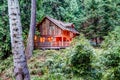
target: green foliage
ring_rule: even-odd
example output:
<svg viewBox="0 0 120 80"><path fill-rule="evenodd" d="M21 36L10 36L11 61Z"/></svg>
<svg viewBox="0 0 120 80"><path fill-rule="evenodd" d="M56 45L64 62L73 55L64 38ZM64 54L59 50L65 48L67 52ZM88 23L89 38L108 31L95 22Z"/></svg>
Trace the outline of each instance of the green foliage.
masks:
<svg viewBox="0 0 120 80"><path fill-rule="evenodd" d="M105 50L103 54L101 54L101 63L102 63L105 76L102 77L105 78L107 80L119 80L120 76L120 75L118 75L120 71L120 44L119 46L120 42L120 37L119 30L120 32L120 27L116 27L116 29L110 33L108 37L107 36L103 44L103 49Z"/></svg>
<svg viewBox="0 0 120 80"><path fill-rule="evenodd" d="M90 80L94 80L98 79L96 80L101 80L102 75L102 71L100 69L100 64L98 67L98 63L99 65L97 58L96 59L97 52L96 54L93 48L90 44L88 40L81 34L82 35L73 40L72 45L73 46L69 53L71 55L70 57L70 61L69 59L70 63L68 64L72 66L70 67L72 72L75 74L73 75L77 75L81 77L86 80L86 79Z"/></svg>
<svg viewBox="0 0 120 80"><path fill-rule="evenodd" d="M46 73L55 75L58 76L56 75L61 76L59 75L63 76L65 73L67 75L69 73L67 69L69 69L69 66L67 66L66 61L68 58L66 57L66 53L62 53L58 54L59 53L55 53L51 55L50 53L48 60L47 58L45 62L43 65L45 69L43 69L45 73L44 74Z"/></svg>
<svg viewBox="0 0 120 80"><path fill-rule="evenodd" d="M92 60L93 54L94 53L90 50L92 49L89 49L86 47L82 45L77 45L75 49L75 52L73 54L75 55L72 56L71 63L73 67L73 70L76 70L74 71L81 75L87 75L88 73L89 72L90 72Z"/></svg>
<svg viewBox="0 0 120 80"><path fill-rule="evenodd" d="M120 49L119 48L120 46L116 47L115 47L111 49L111 48L107 50L106 50L104 54L102 54L101 61L101 62L103 66L103 70L104 70L103 74L104 76L102 77L106 79L104 80L119 80L120 76L120 75L118 75L120 72Z"/></svg>
<svg viewBox="0 0 120 80"><path fill-rule="evenodd" d="M34 55L35 59L34 57L31 61L32 61L32 64L29 64L30 69L30 73L33 75L37 75L41 76L41 79L39 80L44 80L48 79L51 80L55 80L59 78L59 80L67 80L66 76L67 77L70 79L71 77L70 78L68 77L72 74L69 74L69 70L70 70L68 65L67 64L68 57L66 57L67 55L67 51L65 50L55 51L57 50L49 50L43 51L37 50L33 53L35 53ZM34 79L40 79L36 76L34 77L32 78Z"/></svg>
<svg viewBox="0 0 120 80"><path fill-rule="evenodd" d="M0 60L3 59L7 58L11 53L11 49L10 36L9 26L8 11L7 0L1 0L0 3L0 17L1 15L0 20ZM25 0L20 0L20 4L21 14L21 18L23 29L23 36L26 41L26 39L27 35L29 26L30 18L30 11L31 5L29 1L28 0L24 1Z"/></svg>
<svg viewBox="0 0 120 80"><path fill-rule="evenodd" d="M117 46L116 48L112 48L111 50L107 50L103 55L105 59L103 63L103 65L107 67L108 68L114 68L118 66L119 66L120 62L119 64L120 60L120 50Z"/></svg>
<svg viewBox="0 0 120 80"><path fill-rule="evenodd" d="M72 68L71 66L72 70L73 73L83 77L84 79L86 75L88 77L86 79L90 76L92 67L91 65L93 56L93 52L90 48L85 45L79 43L79 44L76 45L74 49L71 53L72 53L71 60L70 59L71 64Z"/></svg>
<svg viewBox="0 0 120 80"><path fill-rule="evenodd" d="M119 16L120 10L119 6L120 8L119 4L118 6L119 1L107 0L108 1L104 0L93 0L89 1L85 0L84 3L84 9L85 13L82 15L84 15L81 19L80 23L81 23L80 31L83 32L88 39L99 37L100 37L100 38L108 35L108 32L111 32L115 27L119 25L119 21L120 15Z"/></svg>
<svg viewBox="0 0 120 80"><path fill-rule="evenodd" d="M116 80L120 79L120 74L119 76L120 72L120 66L115 69L114 70L114 74L113 72L114 76L114 79Z"/></svg>
<svg viewBox="0 0 120 80"><path fill-rule="evenodd" d="M9 31L8 20L8 16L6 15L7 11L7 1L3 0L4 1L0 1L0 17L1 15L0 20L0 60L8 56L11 52L10 53L11 49L10 51L11 47L10 49L11 43L10 45Z"/></svg>
<svg viewBox="0 0 120 80"><path fill-rule="evenodd" d="M120 30L120 26L117 26L113 32L112 30L111 34L110 32L108 36L106 36L104 42L102 44L102 49L103 47L106 51L108 48L113 48L117 46L119 46L120 40L120 33L119 35Z"/></svg>
<svg viewBox="0 0 120 80"><path fill-rule="evenodd" d="M84 45L90 48L90 49L94 49L93 48L90 44L88 39L85 38L84 34L80 33L80 36L75 37L72 41L71 46L74 47L77 45L82 44L80 45Z"/></svg>
<svg viewBox="0 0 120 80"><path fill-rule="evenodd" d="M0 60L0 73L1 73L6 70L12 66L13 66L12 61L12 57L10 57L5 60Z"/></svg>

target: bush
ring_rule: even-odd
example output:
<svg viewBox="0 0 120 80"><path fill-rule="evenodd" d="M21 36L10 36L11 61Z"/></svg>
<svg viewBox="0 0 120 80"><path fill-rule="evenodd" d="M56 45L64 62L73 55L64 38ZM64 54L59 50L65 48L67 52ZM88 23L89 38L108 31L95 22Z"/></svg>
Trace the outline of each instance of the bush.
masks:
<svg viewBox="0 0 120 80"><path fill-rule="evenodd" d="M91 66L93 54L92 50L82 45L77 45L75 49L74 55L72 56L71 60L71 64L73 67L74 72L81 75L85 75L89 74L90 70L91 70Z"/></svg>
<svg viewBox="0 0 120 80"><path fill-rule="evenodd" d="M103 65L108 68L114 68L119 66L120 60L120 53L119 52L120 48L119 50L111 49L113 50L106 51L103 55L104 58Z"/></svg>
<svg viewBox="0 0 120 80"><path fill-rule="evenodd" d="M119 80L120 78L120 66L115 69L114 70L114 78L115 80Z"/></svg>
<svg viewBox="0 0 120 80"><path fill-rule="evenodd" d="M104 75L103 78L105 77L106 80L119 80L120 78L120 74L119 76L120 70L120 47L119 49L120 46L117 46L113 48L110 48L104 52L105 53L101 55L102 57L101 58L101 62L103 65L103 72L104 70L103 75Z"/></svg>
<svg viewBox="0 0 120 80"><path fill-rule="evenodd" d="M71 71L73 72L74 76L77 75L78 77L82 77L83 79L84 80L101 80L102 76L101 66L99 60L98 53L95 53L98 51L95 51L95 50L91 45L89 41L84 37L85 36L81 34L80 36L73 40L72 44L73 46L69 52L71 55L70 59L70 63L71 67L69 68L73 69Z"/></svg>
<svg viewBox="0 0 120 80"><path fill-rule="evenodd" d="M93 48L90 44L88 40L81 34L82 35L73 40L72 44L73 46L68 54L71 54L70 59L70 66L71 70L73 73L73 74L83 78L83 79L88 80L94 80L98 79L96 80L101 80L102 73L101 72L97 64L97 62L95 56L96 55Z"/></svg>

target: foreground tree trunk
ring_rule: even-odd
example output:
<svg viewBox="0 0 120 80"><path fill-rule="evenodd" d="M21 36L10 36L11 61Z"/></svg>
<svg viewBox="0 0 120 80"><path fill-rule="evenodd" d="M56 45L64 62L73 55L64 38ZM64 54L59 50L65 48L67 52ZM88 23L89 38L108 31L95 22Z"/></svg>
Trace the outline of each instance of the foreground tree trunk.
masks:
<svg viewBox="0 0 120 80"><path fill-rule="evenodd" d="M26 52L25 52L28 59L32 56L33 51L34 47L34 36L35 32L36 20L36 0L31 0L31 17L30 28L27 42Z"/></svg>
<svg viewBox="0 0 120 80"><path fill-rule="evenodd" d="M8 0L8 7L9 17L10 29L10 33L11 39L12 49L14 64L14 71L15 79L18 80L30 80L30 77L28 69L27 64L25 53L23 41L22 36L22 30L20 18L20 13L19 4L18 0Z"/></svg>

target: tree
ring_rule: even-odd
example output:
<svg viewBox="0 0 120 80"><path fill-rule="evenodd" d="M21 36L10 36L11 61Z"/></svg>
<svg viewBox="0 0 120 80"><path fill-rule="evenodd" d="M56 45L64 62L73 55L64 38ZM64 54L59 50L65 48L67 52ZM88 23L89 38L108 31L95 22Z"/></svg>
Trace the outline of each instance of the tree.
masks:
<svg viewBox="0 0 120 80"><path fill-rule="evenodd" d="M10 35L11 39L12 49L14 64L14 73L16 80L30 80L30 77L28 68L26 59L23 41L22 36L22 30L20 18L20 13L19 4L18 0L8 0L8 9L9 15L10 31Z"/></svg>
<svg viewBox="0 0 120 80"><path fill-rule="evenodd" d="M34 47L34 36L36 23L36 0L31 0L31 17L30 28L28 38L26 50L25 54L26 53L27 58L30 58L32 55Z"/></svg>
<svg viewBox="0 0 120 80"><path fill-rule="evenodd" d="M102 49L105 49L103 50L104 52L99 56L101 56L100 59L101 59L100 62L103 66L102 71L105 71L103 73L104 77L103 75L103 80L119 80L120 78L120 74L119 76L120 72L120 26L116 26L115 30L114 30L110 33L109 34L106 38L105 36L105 39L102 45Z"/></svg>
<svg viewBox="0 0 120 80"><path fill-rule="evenodd" d="M110 0L106 1L107 0L93 0L89 1L85 0L83 1L88 1L84 3L84 10L85 14L84 12L82 19L81 17L81 22L80 22L82 27L80 27L80 32L83 32L89 40L90 39L94 39L97 45L99 43L98 40L100 40L101 37L103 40L103 37L108 35L108 33L112 31L118 24L119 26L119 14L118 16L120 9L119 11L118 1L114 1Z"/></svg>
<svg viewBox="0 0 120 80"><path fill-rule="evenodd" d="M7 0L0 0L0 16L3 16L1 17L0 18L0 59L3 59L1 60L5 59L10 56L12 52L11 51L11 46L10 37L9 33L10 33L9 29L9 25L8 14L7 16L8 13ZM31 4L30 6L31 2L28 1L30 0L20 0L19 2L21 7L20 8L20 12L22 16L21 17L22 26L23 32L24 43L28 42L27 41L26 38L27 40L27 34L29 29L30 19L30 12Z"/></svg>
<svg viewBox="0 0 120 80"><path fill-rule="evenodd" d="M10 43L9 32L8 19L7 14L6 16L7 12L7 1L5 0L1 0L0 3L0 16L3 16L1 17L0 18L0 61L2 58L2 60L7 58L5 57L7 57L11 54L11 50L10 46L11 44Z"/></svg>

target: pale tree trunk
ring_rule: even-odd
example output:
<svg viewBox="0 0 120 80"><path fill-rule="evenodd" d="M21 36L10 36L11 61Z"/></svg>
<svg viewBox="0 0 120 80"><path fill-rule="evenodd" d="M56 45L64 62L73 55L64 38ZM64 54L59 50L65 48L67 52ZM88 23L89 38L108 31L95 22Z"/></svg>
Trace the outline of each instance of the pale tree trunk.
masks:
<svg viewBox="0 0 120 80"><path fill-rule="evenodd" d="M9 17L10 29L10 33L11 39L12 49L14 64L14 71L15 79L18 80L30 80L30 77L28 68L25 54L25 50L22 37L22 30L20 18L20 13L19 4L18 0L8 0L8 9Z"/></svg>
<svg viewBox="0 0 120 80"><path fill-rule="evenodd" d="M27 46L25 52L28 60L32 55L34 47L34 36L35 32L36 20L36 0L31 0L31 17L30 28L28 37L27 42Z"/></svg>

